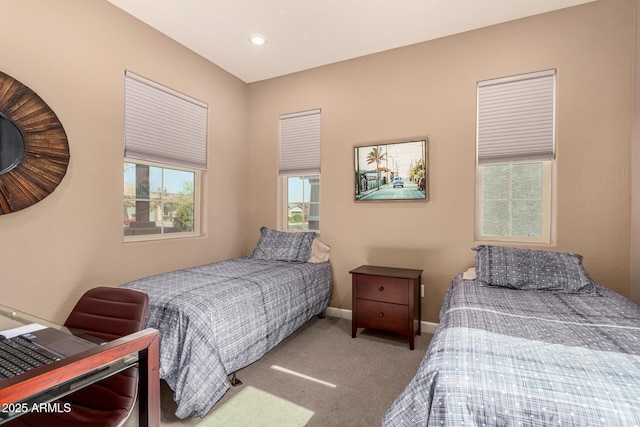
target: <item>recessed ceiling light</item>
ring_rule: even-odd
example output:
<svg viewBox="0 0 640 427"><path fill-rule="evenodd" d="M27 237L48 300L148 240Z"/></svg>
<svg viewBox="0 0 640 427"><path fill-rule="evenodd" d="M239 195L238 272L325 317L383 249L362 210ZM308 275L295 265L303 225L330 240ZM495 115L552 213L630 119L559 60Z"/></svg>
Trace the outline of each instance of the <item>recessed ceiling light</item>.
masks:
<svg viewBox="0 0 640 427"><path fill-rule="evenodd" d="M252 44L260 46L266 44L267 40L265 36L255 33L257 34L252 34L249 38L249 40Z"/></svg>

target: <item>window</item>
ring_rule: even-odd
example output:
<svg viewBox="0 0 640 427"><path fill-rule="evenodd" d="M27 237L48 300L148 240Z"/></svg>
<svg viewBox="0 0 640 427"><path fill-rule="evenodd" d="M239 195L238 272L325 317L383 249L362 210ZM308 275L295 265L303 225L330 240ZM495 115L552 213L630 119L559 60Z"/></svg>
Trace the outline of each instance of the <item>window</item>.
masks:
<svg viewBox="0 0 640 427"><path fill-rule="evenodd" d="M206 169L207 105L127 71L125 75L125 140L123 221L125 241L194 236L199 235L199 204L201 172Z"/></svg>
<svg viewBox="0 0 640 427"><path fill-rule="evenodd" d="M193 234L197 231L196 212L197 214L196 193L198 171L194 170L174 169L140 162L136 163L125 162L124 173L124 230L125 236L137 236L160 235L171 233Z"/></svg>
<svg viewBox="0 0 640 427"><path fill-rule="evenodd" d="M478 82L476 209L476 240L492 240L549 243L551 239L551 195L553 162L555 155L555 69L500 79Z"/></svg>
<svg viewBox="0 0 640 427"><path fill-rule="evenodd" d="M287 206L286 230L319 230L319 197L320 179L319 175L310 175L306 176L285 176L285 186Z"/></svg>
<svg viewBox="0 0 640 427"><path fill-rule="evenodd" d="M279 147L279 173L281 178L283 199L282 213L282 221L284 230L320 230L320 153L321 131L321 115L320 110L313 110L304 112L280 116L279 121L280 142Z"/></svg>

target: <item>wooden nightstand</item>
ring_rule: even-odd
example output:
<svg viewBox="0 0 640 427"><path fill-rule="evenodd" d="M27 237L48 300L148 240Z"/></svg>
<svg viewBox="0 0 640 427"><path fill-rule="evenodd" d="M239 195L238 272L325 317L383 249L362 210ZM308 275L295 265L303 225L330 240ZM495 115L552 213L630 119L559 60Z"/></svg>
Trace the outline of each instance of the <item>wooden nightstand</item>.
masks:
<svg viewBox="0 0 640 427"><path fill-rule="evenodd" d="M352 278L352 337L356 338L357 328L370 328L386 330L408 336L410 349L414 350L414 337L421 334L420 324L421 316L420 291L422 270L373 266L364 265L350 271Z"/></svg>

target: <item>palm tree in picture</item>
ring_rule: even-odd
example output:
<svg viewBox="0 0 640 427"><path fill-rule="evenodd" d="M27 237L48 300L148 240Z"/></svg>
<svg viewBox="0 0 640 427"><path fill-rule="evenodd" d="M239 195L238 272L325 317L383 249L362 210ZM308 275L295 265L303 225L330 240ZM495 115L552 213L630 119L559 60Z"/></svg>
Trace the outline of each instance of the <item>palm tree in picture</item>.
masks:
<svg viewBox="0 0 640 427"><path fill-rule="evenodd" d="M386 159L386 154L381 152L381 147L377 146L372 148L372 149L368 154L366 159L368 164L376 163L376 183L377 189L380 189L380 162Z"/></svg>

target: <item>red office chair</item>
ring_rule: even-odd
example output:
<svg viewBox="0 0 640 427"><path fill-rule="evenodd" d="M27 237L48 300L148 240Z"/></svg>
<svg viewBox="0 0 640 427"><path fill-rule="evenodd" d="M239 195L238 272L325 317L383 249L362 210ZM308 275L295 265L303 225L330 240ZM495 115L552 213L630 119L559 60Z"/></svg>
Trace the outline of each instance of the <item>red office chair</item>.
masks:
<svg viewBox="0 0 640 427"><path fill-rule="evenodd" d="M6 424L12 427L20 426L39 427L69 427L76 426L109 427L122 425L132 410L137 397L138 370L131 368L79 390L60 399L61 404L67 402L72 405L69 413L28 413ZM125 288L99 287L87 291L80 299L65 322L66 327L109 341L139 331L143 329L148 305L148 295L142 292Z"/></svg>

